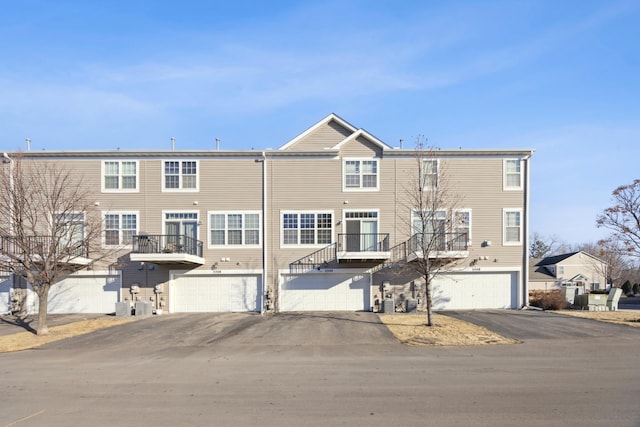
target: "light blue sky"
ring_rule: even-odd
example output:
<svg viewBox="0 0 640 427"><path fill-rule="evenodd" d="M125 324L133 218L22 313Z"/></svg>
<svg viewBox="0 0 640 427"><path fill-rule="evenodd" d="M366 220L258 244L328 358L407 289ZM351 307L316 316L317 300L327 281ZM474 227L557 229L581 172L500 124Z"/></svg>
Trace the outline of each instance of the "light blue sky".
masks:
<svg viewBox="0 0 640 427"><path fill-rule="evenodd" d="M0 20L0 149L25 149L25 138L31 138L31 150L134 149L170 148L170 138L175 136L177 149L215 148L215 137L221 138L223 149L277 148L332 112L392 145L410 146L418 135L425 135L433 146L444 148L535 148L532 177L532 231L555 236L569 243L593 242L607 233L595 228L595 215L610 204L611 190L636 178L640 152L640 1L350 1L346 0L309 2L285 1L47 1L23 0L4 2Z"/></svg>

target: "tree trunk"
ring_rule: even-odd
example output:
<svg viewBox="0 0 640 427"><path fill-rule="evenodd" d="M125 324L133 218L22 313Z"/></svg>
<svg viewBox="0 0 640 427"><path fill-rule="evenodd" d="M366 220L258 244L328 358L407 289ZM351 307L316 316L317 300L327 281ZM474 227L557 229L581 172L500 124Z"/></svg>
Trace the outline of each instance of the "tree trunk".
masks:
<svg viewBox="0 0 640 427"><path fill-rule="evenodd" d="M40 290L38 293L39 301L38 316L38 320L37 335L47 335L48 333L47 317L48 303L48 296L50 285L41 285Z"/></svg>
<svg viewBox="0 0 640 427"><path fill-rule="evenodd" d="M432 319L432 305L431 286L431 282L429 276L430 275L425 275L426 289L426 300L427 322L427 326L433 326Z"/></svg>

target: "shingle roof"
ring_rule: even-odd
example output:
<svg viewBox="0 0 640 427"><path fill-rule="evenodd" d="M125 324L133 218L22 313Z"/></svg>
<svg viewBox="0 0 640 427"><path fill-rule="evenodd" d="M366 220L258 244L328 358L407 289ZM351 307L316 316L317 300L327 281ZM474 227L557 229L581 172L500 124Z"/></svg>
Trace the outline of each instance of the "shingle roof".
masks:
<svg viewBox="0 0 640 427"><path fill-rule="evenodd" d="M568 258L577 254L579 252L573 252L571 253L570 253L559 255L544 258L535 265L539 266L554 265Z"/></svg>
<svg viewBox="0 0 640 427"><path fill-rule="evenodd" d="M555 280L555 278L548 269L544 266L539 266L540 258L533 258L529 260L529 281L551 281Z"/></svg>

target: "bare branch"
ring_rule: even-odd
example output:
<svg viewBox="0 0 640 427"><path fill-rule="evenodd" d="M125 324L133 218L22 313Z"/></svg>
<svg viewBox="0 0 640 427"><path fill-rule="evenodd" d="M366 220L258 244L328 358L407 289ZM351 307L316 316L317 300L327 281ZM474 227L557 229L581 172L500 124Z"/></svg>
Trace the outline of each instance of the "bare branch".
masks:
<svg viewBox="0 0 640 427"><path fill-rule="evenodd" d="M596 223L598 227L602 227L612 231L612 237L618 240L624 251L630 256L640 256L640 179L636 179L631 184L621 186L614 190L612 194L612 200L614 205L604 210L597 218Z"/></svg>
<svg viewBox="0 0 640 427"><path fill-rule="evenodd" d="M409 266L422 276L425 282L425 290L427 314L427 325L432 326L432 306L431 283L436 276L453 268L460 260L449 255L459 250L467 251L468 235L468 218L459 210L462 199L455 191L455 186L449 180L446 159L439 158L437 149L426 147L426 138L419 137L416 144L415 157L415 165L411 173L409 183L403 188L405 197L400 202L410 214L407 224L412 236L409 242L410 261Z"/></svg>
<svg viewBox="0 0 640 427"><path fill-rule="evenodd" d="M111 255L111 251L101 249L102 229L101 215L91 201L89 189L82 182L82 177L53 163L34 160L25 160L18 156L0 171L0 191L8 196L0 198L0 269L26 280L39 297L39 317L38 334L47 333L46 317L48 293L51 286L71 274Z"/></svg>

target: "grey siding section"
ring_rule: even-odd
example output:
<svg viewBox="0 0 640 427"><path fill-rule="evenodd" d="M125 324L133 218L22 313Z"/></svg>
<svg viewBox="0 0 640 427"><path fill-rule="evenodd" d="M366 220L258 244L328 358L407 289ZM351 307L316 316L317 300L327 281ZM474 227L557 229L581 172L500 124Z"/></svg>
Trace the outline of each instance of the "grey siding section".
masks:
<svg viewBox="0 0 640 427"><path fill-rule="evenodd" d="M362 137L359 137L354 140L347 143L340 147L340 152L342 157L381 157L382 153L382 149L378 146L373 143Z"/></svg>
<svg viewBox="0 0 640 427"><path fill-rule="evenodd" d="M287 149L291 151L296 150L315 150L333 147L351 134L351 131L341 126L334 121L330 121L327 125L322 126L302 140Z"/></svg>

